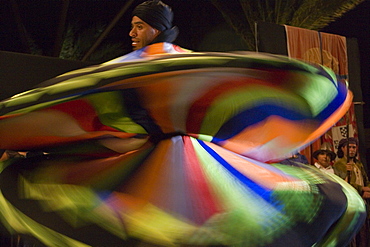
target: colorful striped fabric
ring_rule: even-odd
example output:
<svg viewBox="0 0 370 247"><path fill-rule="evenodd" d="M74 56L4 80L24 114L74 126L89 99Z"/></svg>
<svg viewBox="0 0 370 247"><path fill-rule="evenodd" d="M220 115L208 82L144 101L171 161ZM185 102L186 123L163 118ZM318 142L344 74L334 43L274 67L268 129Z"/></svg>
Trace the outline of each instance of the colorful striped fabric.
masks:
<svg viewBox="0 0 370 247"><path fill-rule="evenodd" d="M4 162L0 176L0 219L11 232L33 236L47 246L135 246L141 242L162 246L200 245L206 246L344 246L356 232L365 218L364 202L351 187L335 176L325 175L314 168L300 164L289 166L276 163L316 140L343 116L350 105L352 97L346 86L338 82L331 71L280 56L257 53L200 53L187 51L167 43L159 43L103 64L66 73L47 82L48 86L36 88L0 103L0 148L4 149L29 151L33 154L47 154L29 158Z"/></svg>

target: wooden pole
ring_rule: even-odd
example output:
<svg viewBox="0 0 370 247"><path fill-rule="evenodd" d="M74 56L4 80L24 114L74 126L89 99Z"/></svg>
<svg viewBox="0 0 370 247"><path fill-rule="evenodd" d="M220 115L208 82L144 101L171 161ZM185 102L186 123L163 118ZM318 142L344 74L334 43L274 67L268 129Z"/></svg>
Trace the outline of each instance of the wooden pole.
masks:
<svg viewBox="0 0 370 247"><path fill-rule="evenodd" d="M56 33L54 45L52 55L54 57L59 57L62 46L63 38L63 34L64 34L67 16L69 4L69 0L62 0L62 8L60 13L58 27Z"/></svg>
<svg viewBox="0 0 370 247"><path fill-rule="evenodd" d="M110 31L115 25L123 15L134 0L131 0L127 2L120 11L115 17L112 21L108 26L98 38L97 40L89 50L84 56L82 59L82 61L86 61L89 56L91 55L104 39Z"/></svg>

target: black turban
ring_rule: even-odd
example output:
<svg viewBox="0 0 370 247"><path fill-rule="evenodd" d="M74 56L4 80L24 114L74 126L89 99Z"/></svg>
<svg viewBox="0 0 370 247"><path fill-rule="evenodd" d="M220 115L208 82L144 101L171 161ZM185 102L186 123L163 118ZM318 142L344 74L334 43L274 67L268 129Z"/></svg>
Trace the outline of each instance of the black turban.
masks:
<svg viewBox="0 0 370 247"><path fill-rule="evenodd" d="M173 14L173 13L170 7L162 2L157 0L158 1L152 0L154 1L147 1L137 6L134 10L132 15L138 17L147 23L154 28L160 31L163 31L172 28Z"/></svg>
<svg viewBox="0 0 370 247"><path fill-rule="evenodd" d="M152 27L162 32L152 43L163 42L171 42L175 40L178 34L178 28L172 26L173 17L173 13L171 7L170 7L159 0L149 0L137 6L134 10L131 16L136 16L140 18L140 19L144 21Z"/></svg>

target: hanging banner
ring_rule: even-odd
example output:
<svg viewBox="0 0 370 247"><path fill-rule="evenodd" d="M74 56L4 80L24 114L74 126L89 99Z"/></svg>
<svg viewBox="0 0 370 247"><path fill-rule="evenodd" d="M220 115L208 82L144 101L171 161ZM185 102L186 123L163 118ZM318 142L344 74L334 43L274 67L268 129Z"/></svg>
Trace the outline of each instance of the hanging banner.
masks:
<svg viewBox="0 0 370 247"><path fill-rule="evenodd" d="M346 129L349 129L349 133L348 135L349 137L353 137L354 135L354 129L352 125L340 125L332 127L331 131L332 133L332 139L334 146L335 151L337 151L339 141L344 138L347 138L347 134L348 130Z"/></svg>
<svg viewBox="0 0 370 247"><path fill-rule="evenodd" d="M347 83L348 75L348 70L346 38L342 36L331 34L295 27L285 25L285 29L287 38L287 46L289 57L302 60L306 62L320 64L332 69L341 81L343 83ZM357 129L355 117L353 104L346 116L345 116L331 129L320 138L300 152L305 155L309 161L313 164L312 153L320 148L325 143L332 147L334 152L336 152L338 143L340 139L347 137L347 123L350 126L349 131L350 136L357 136Z"/></svg>

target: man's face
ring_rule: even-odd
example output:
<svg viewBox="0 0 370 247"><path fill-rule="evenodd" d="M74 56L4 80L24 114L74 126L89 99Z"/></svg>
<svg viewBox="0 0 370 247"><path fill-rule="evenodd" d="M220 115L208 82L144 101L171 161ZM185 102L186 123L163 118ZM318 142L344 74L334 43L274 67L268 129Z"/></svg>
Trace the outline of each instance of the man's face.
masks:
<svg viewBox="0 0 370 247"><path fill-rule="evenodd" d="M328 153L323 152L323 153L318 154L317 159L318 163L322 166L326 168L327 167L330 165L329 160L330 162L330 157L326 154Z"/></svg>
<svg viewBox="0 0 370 247"><path fill-rule="evenodd" d="M132 39L132 42L133 50L137 50L142 48L149 44L150 43L159 35L160 31L152 27L148 24L136 16L135 15L132 19L131 26L131 30L129 34Z"/></svg>
<svg viewBox="0 0 370 247"><path fill-rule="evenodd" d="M349 145L348 143L349 153L349 157L352 158L356 157L357 153L357 145L352 143L350 143ZM342 148L342 150L345 156L347 156L347 145L344 145Z"/></svg>

